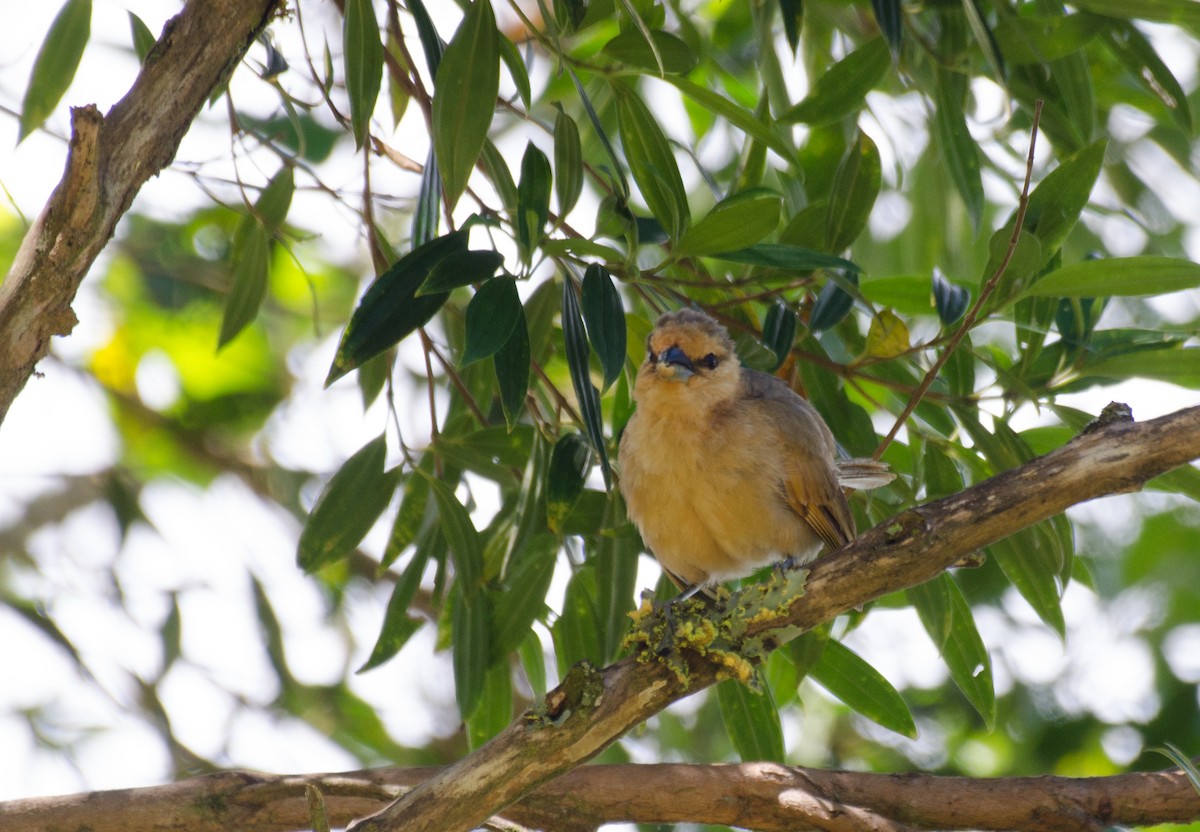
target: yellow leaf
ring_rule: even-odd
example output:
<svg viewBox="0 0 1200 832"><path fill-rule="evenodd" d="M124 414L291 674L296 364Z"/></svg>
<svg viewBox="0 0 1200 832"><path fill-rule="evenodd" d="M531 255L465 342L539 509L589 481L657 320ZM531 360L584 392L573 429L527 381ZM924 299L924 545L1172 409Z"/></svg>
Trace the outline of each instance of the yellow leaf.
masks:
<svg viewBox="0 0 1200 832"><path fill-rule="evenodd" d="M892 358L905 354L910 348L910 337L908 328L904 321L890 310L886 309L878 313L872 320L867 337L866 348L866 356L876 358Z"/></svg>

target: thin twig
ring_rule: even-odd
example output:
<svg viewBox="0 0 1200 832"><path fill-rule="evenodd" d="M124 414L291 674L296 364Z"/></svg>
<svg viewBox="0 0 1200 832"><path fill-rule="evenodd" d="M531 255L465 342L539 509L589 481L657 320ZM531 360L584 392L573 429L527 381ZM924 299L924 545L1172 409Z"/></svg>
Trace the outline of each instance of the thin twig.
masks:
<svg viewBox="0 0 1200 832"><path fill-rule="evenodd" d="M1033 119L1024 182L1015 218L1013 231L1003 258L981 291L979 296L960 326L928 371L917 389L885 438L873 454L877 461L897 435L899 430L912 414L951 355L974 325L986 302L1005 273L1015 252L1022 229L1028 204L1036 144L1043 102L1039 99L1036 103Z"/></svg>

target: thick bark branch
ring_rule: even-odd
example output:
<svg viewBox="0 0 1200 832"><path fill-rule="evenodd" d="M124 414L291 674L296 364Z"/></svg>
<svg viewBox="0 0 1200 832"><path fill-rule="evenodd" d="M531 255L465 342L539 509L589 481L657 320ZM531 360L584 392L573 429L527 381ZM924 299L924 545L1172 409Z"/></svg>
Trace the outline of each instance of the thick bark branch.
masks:
<svg viewBox="0 0 1200 832"><path fill-rule="evenodd" d="M1022 777L989 779L924 775L890 775L785 767L765 762L736 765L612 765L579 767L506 809L505 818L530 829L583 832L611 822L724 824L770 832L814 828L832 832L890 832L938 829L1022 830L1026 832L1074 832L1115 826L1189 822L1200 816L1200 797L1180 770L1090 778ZM389 802L399 793L425 781L440 771L432 768L388 769L303 776L276 776L250 772L228 772L155 787L21 800L0 805L0 832L68 832L86 829L96 832L223 832L232 828L258 832L282 832L310 827L304 787L313 784L322 794L331 824L338 827Z"/></svg>
<svg viewBox="0 0 1200 832"><path fill-rule="evenodd" d="M1144 423L1113 420L1096 424L1062 448L952 496L905 512L876 527L842 550L812 564L804 593L788 601L784 615L766 615L760 626L752 623L745 636L780 640L789 625L795 634L886 594L930 580L965 555L1079 503L1108 494L1135 490L1148 480L1200 456L1200 408L1191 408ZM539 708L529 711L481 748L408 793L380 813L350 826L356 832L427 832L473 828L540 785L591 758L630 729L677 700L714 683L729 669L717 659L683 651L688 673L682 674L658 661L643 662L634 656L601 670L578 665Z"/></svg>
<svg viewBox="0 0 1200 832"><path fill-rule="evenodd" d="M26 235L5 281L0 286L0 422L49 347L53 335L67 335L78 321L70 307L81 282L143 184L170 164L186 131L211 94L229 76L277 6L280 0L211 0L187 4L178 16L169 21L129 92L103 117L93 104L72 109L72 134L64 176Z"/></svg>

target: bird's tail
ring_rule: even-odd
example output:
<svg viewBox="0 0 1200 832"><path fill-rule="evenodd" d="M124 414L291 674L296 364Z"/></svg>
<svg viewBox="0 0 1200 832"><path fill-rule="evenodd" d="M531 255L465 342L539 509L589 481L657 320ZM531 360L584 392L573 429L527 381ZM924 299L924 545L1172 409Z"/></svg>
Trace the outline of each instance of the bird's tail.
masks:
<svg viewBox="0 0 1200 832"><path fill-rule="evenodd" d="M886 463L866 458L836 460L838 482L842 487L858 489L870 489L885 486L894 480L896 475L892 473Z"/></svg>

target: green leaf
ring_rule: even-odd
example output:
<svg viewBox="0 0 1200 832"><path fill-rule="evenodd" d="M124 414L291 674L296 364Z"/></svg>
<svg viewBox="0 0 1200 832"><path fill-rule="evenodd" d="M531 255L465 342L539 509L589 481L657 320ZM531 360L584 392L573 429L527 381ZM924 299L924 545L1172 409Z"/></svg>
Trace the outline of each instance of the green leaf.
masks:
<svg viewBox="0 0 1200 832"><path fill-rule="evenodd" d="M52 113L73 80L83 53L89 39L92 8L91 0L67 0L52 22L35 60L21 109L18 143L43 124L46 118Z"/></svg>
<svg viewBox="0 0 1200 832"><path fill-rule="evenodd" d="M678 257L710 255L749 247L759 242L778 228L782 200L777 193L764 189L752 189L727 198L715 205L703 219L688 229L672 251Z"/></svg>
<svg viewBox="0 0 1200 832"><path fill-rule="evenodd" d="M874 38L855 50L821 74L813 84L807 96L797 104L778 116L780 123L804 123L816 126L828 124L838 121L858 111L862 107L865 97L881 80L891 63L888 45L883 38Z"/></svg>
<svg viewBox="0 0 1200 832"><path fill-rule="evenodd" d="M531 536L509 561L517 564L505 577L504 592L493 593L493 613L492 662L502 662L514 650L518 649L535 621L544 617L547 610L545 599L553 576L559 541L553 536L545 533Z"/></svg>
<svg viewBox="0 0 1200 832"><path fill-rule="evenodd" d="M978 235L982 226L984 199L979 146L969 132L964 107L968 90L967 77L961 73L939 69L936 74L934 128L947 171L967 210L973 234Z"/></svg>
<svg viewBox="0 0 1200 832"><path fill-rule="evenodd" d="M633 610L639 558L641 547L640 540L626 520L618 489L609 493L605 513L604 527L600 534L590 539L589 555L596 565L597 595L597 608L601 629L604 662L611 662L617 657L630 625L629 613Z"/></svg>
<svg viewBox="0 0 1200 832"><path fill-rule="evenodd" d="M989 730L993 727L995 719L995 697L990 658L977 630L970 607L957 584L949 574L943 573L926 584L907 590L909 600L914 604L922 621L946 663L955 684L982 717Z"/></svg>
<svg viewBox="0 0 1200 832"><path fill-rule="evenodd" d="M932 279L932 291L938 315L943 325L948 326L958 321L965 314L970 302L971 294L968 288L951 283L935 269Z"/></svg>
<svg viewBox="0 0 1200 832"><path fill-rule="evenodd" d="M586 439L578 433L568 433L562 435L554 445L547 474L546 493L546 511L548 527L557 534L562 534L562 522L572 509L582 493L586 476L591 460L591 449Z"/></svg>
<svg viewBox="0 0 1200 832"><path fill-rule="evenodd" d="M564 598L561 613L551 628L560 677L565 676L569 669L579 661L586 660L599 664L603 653L601 641L601 629L596 608L596 584L594 568L585 566L575 573L568 584Z"/></svg>
<svg viewBox="0 0 1200 832"><path fill-rule="evenodd" d="M416 248L399 260L372 283L352 315L344 331L326 381L327 386L364 362L397 343L433 317L450 295L444 292L418 297L415 293L425 281L433 267L448 255L466 248L467 235L460 231L435 239Z"/></svg>
<svg viewBox="0 0 1200 832"><path fill-rule="evenodd" d="M573 119L564 111L559 109L556 116L554 128L554 183L560 222L568 215L575 205L582 191L583 181L583 171L581 141L578 128Z"/></svg>
<svg viewBox="0 0 1200 832"><path fill-rule="evenodd" d="M797 670L797 684L805 678L820 659L829 640L830 623L826 622L790 641L783 648L786 655Z"/></svg>
<svg viewBox="0 0 1200 832"><path fill-rule="evenodd" d="M369 131L369 123L381 88L384 51L372 0L346 0L343 22L343 39L345 70L345 84L350 101L351 123L357 148L362 148Z"/></svg>
<svg viewBox="0 0 1200 832"><path fill-rule="evenodd" d="M861 131L856 131L856 138L847 148L834 177L832 193L829 204L825 240L827 250L836 252L845 250L855 241L865 228L881 186L881 162L878 150L871 138Z"/></svg>
<svg viewBox="0 0 1200 832"><path fill-rule="evenodd" d="M762 121L753 113L714 91L694 83L681 76L669 75L664 80L676 87L682 93L704 109L725 120L752 138L762 143L785 159L792 162L796 161L796 148L789 140Z"/></svg>
<svg viewBox="0 0 1200 832"><path fill-rule="evenodd" d="M379 666L394 657L423 623L423 619L410 616L408 611L422 578L428 559L428 550L417 550L394 587L386 608L384 620L377 640L368 659L356 672L360 674ZM420 476L409 479L424 481Z"/></svg>
<svg viewBox="0 0 1200 832"><path fill-rule="evenodd" d="M795 340L798 318L796 314L783 303L777 300L769 308L763 327L763 344L775 354L776 360L774 367L770 368L772 372L784 363L790 353Z"/></svg>
<svg viewBox="0 0 1200 832"><path fill-rule="evenodd" d="M572 80L588 118L608 157L612 164L612 171L617 178L616 185L618 186L621 197L625 198L629 196L628 184L625 178L624 169L590 100L577 76L571 67L567 65L567 71Z"/></svg>
<svg viewBox="0 0 1200 832"><path fill-rule="evenodd" d="M1087 203L1102 166L1107 143L1101 139L1063 161L1055 170L1046 175L1030 195L1023 231L1034 234L1041 243L1043 263L1059 250ZM1011 234L1013 218L1003 228Z"/></svg>
<svg viewBox="0 0 1200 832"><path fill-rule="evenodd" d="M232 246L232 260L230 288L226 298L218 340L218 349L225 346L250 323L255 319L266 293L269 269L270 249L270 239L267 230L260 221L252 217L245 217L239 225Z"/></svg>
<svg viewBox="0 0 1200 832"><path fill-rule="evenodd" d="M872 0L871 4L876 22L887 41L894 60L898 60L903 40L903 22L901 5L899 0Z"/></svg>
<svg viewBox="0 0 1200 832"><path fill-rule="evenodd" d="M131 37L135 53L142 64L156 43L156 38L142 19L132 12L128 12L131 31Z"/></svg>
<svg viewBox="0 0 1200 832"><path fill-rule="evenodd" d="M589 345L573 283L569 276L563 278L562 325L567 362L585 430L600 460L602 473L606 488L611 487L611 475L604 436L599 394L590 379L589 360Z"/></svg>
<svg viewBox="0 0 1200 832"><path fill-rule="evenodd" d="M714 258L756 266L775 268L791 271L810 271L823 268L834 269L844 269L854 272L860 271L860 267L852 261L799 246L773 243L760 243L746 248L711 254Z"/></svg>
<svg viewBox="0 0 1200 832"><path fill-rule="evenodd" d="M854 300L853 296L835 280L829 280L823 287L812 307L809 320L809 328L815 332L831 328L841 321L851 310ZM850 272L845 277L856 287L858 283L858 272Z"/></svg>
<svg viewBox="0 0 1200 832"><path fill-rule="evenodd" d="M618 116L618 124L629 169L651 212L662 225L672 240L679 240L690 222L687 194L669 144L660 126L637 92L622 83L614 83L612 87Z"/></svg>
<svg viewBox="0 0 1200 832"><path fill-rule="evenodd" d="M514 278L495 278L485 282L470 300L465 313L466 339L460 366L465 367L474 362L493 355L506 344L518 322L524 315Z"/></svg>
<svg viewBox="0 0 1200 832"><path fill-rule="evenodd" d="M650 30L653 48L641 32L631 29L614 36L602 49L600 53L611 59L630 66L653 71L657 74L660 68L666 73L687 73L698 64L698 58L685 42L673 34L660 30Z"/></svg>
<svg viewBox="0 0 1200 832"><path fill-rule="evenodd" d="M626 330L624 309L621 297L607 269L597 264L592 264L586 269L582 284L582 312L590 342L596 352L603 370L603 388L607 389L623 370L626 357Z"/></svg>
<svg viewBox="0 0 1200 832"><path fill-rule="evenodd" d="M785 753L781 723L776 705L769 686L762 683L762 693L756 693L737 680L729 679L717 685L716 690L721 713L729 737L741 760L745 762L760 761L785 763Z"/></svg>
<svg viewBox="0 0 1200 832"><path fill-rule="evenodd" d="M307 572L314 572L348 555L361 541L387 506L399 479L399 468L385 472L386 442L381 435L365 445L345 462L324 487L308 517L299 539L297 555L298 565Z"/></svg>
<svg viewBox="0 0 1200 832"><path fill-rule="evenodd" d="M544 652L541 641L535 632L528 630L519 646L518 651L520 661L530 687L535 697L541 698L545 696L547 689L546 673Z"/></svg>
<svg viewBox="0 0 1200 832"><path fill-rule="evenodd" d="M436 74L436 89L432 109L433 142L449 208L456 204L482 151L495 106L499 88L500 39L490 0L474 0L443 54Z"/></svg>
<svg viewBox="0 0 1200 832"><path fill-rule="evenodd" d="M548 218L552 175L550 163L544 153L531 143L527 143L522 162L520 180L517 189L518 200L517 215L518 240L524 262L530 262L533 249L540 241Z"/></svg>
<svg viewBox="0 0 1200 832"><path fill-rule="evenodd" d="M1200 389L1200 347L1177 349L1147 350L1107 356L1085 364L1079 368L1080 374L1088 377L1113 379L1144 378L1168 382L1194 389Z"/></svg>
<svg viewBox="0 0 1200 832"><path fill-rule="evenodd" d="M1200 264L1177 258L1147 255L1142 256L1085 260L1065 266L1042 276L1022 293L1022 297L1060 297L1069 298L1158 295L1200 287Z"/></svg>
<svg viewBox="0 0 1200 832"><path fill-rule="evenodd" d="M779 0L779 5L786 38L794 56L797 52L803 16L803 0Z"/></svg>
<svg viewBox="0 0 1200 832"><path fill-rule="evenodd" d="M261 191L254 205L253 213L273 232L282 227L289 211L295 189L293 168L285 164Z"/></svg>
<svg viewBox="0 0 1200 832"><path fill-rule="evenodd" d="M1138 29L1130 23L1113 21L1104 31L1105 38L1111 51L1133 76L1142 82L1150 92L1160 100L1182 130L1190 136L1194 127L1190 107L1186 93L1169 68L1158 55L1149 39Z"/></svg>
<svg viewBox="0 0 1200 832"><path fill-rule="evenodd" d="M497 252L489 250L465 250L451 252L438 262L429 270L428 275L416 293L416 297L434 295L472 284L488 281L503 263L503 256Z"/></svg>
<svg viewBox="0 0 1200 832"><path fill-rule="evenodd" d="M514 707L511 675L511 671L507 663L492 664L485 676L479 705L465 721L468 749L475 750L502 731L512 720Z"/></svg>
<svg viewBox="0 0 1200 832"><path fill-rule="evenodd" d="M975 37L976 42L983 53L994 74L994 79L999 84L1004 85L1007 73L1003 57L992 32L988 25L984 11L980 6L978 0L963 0L963 7L969 25Z"/></svg>
<svg viewBox="0 0 1200 832"><path fill-rule="evenodd" d="M942 651L950 637L954 622L951 592L946 583L952 579L944 572L933 579L905 590L909 602L916 610L922 623L938 651ZM940 454L930 453L927 458L944 458Z"/></svg>
<svg viewBox="0 0 1200 832"><path fill-rule="evenodd" d="M381 564L383 568L389 567L409 545L416 541L425 521L427 511L429 492L428 480L421 476L409 476L405 479L401 494L401 502L391 529ZM428 471L432 457L426 457L421 464Z"/></svg>
<svg viewBox="0 0 1200 832"><path fill-rule="evenodd" d="M914 740L918 734L909 708L895 688L875 669L855 653L838 641L830 640L809 675L850 708L886 728Z"/></svg>
<svg viewBox="0 0 1200 832"><path fill-rule="evenodd" d="M483 548L481 539L466 510L446 483L418 467L417 473L427 480L438 511L439 525L449 548L457 575L456 585L460 587L468 606L481 595L480 590L483 574Z"/></svg>
<svg viewBox="0 0 1200 832"><path fill-rule="evenodd" d="M499 39L500 55L510 73L526 112L531 108L531 86L528 71L517 47L508 37L501 34Z"/></svg>
<svg viewBox="0 0 1200 832"><path fill-rule="evenodd" d="M1156 748L1146 749L1165 756L1184 772L1194 790L1200 795L1200 772L1195 763L1176 746L1171 743L1167 742L1164 748Z"/></svg>
<svg viewBox="0 0 1200 832"><path fill-rule="evenodd" d="M494 367L499 390L502 408L504 412L507 426L510 431L514 428L524 406L529 384L529 377L531 365L531 349L529 332L524 309L521 307L509 338L494 354Z"/></svg>
<svg viewBox="0 0 1200 832"><path fill-rule="evenodd" d="M1065 638L1065 624L1061 607L1062 584L1057 580L1062 567L1062 553L1043 523L1019 531L989 546L987 551L994 556L1005 575L1046 624L1052 627L1060 636Z"/></svg>
<svg viewBox="0 0 1200 832"><path fill-rule="evenodd" d="M1154 22L1174 24L1191 29L1193 32L1200 31L1200 5L1190 0L1079 0L1072 3L1077 9L1109 17L1139 19Z"/></svg>
<svg viewBox="0 0 1200 832"><path fill-rule="evenodd" d="M456 583L451 595L452 615L452 663L455 681L456 699L461 716L465 720L471 717L482 700L486 684L492 620L488 596L483 592L468 593L468 589L461 581Z"/></svg>

